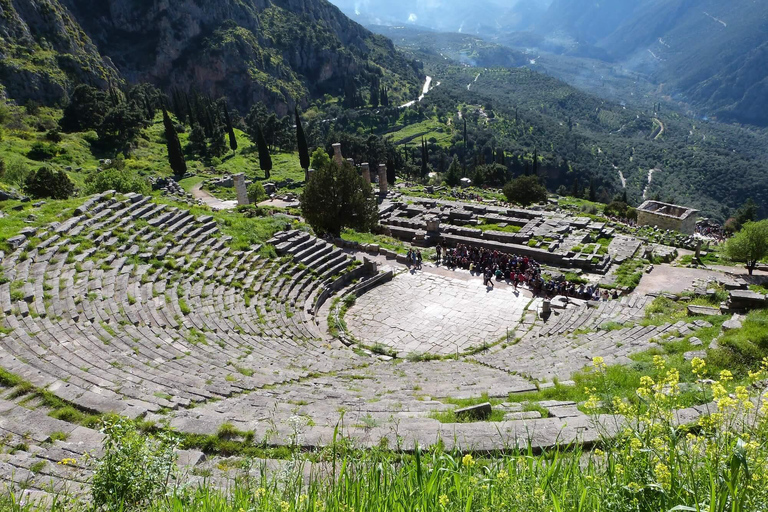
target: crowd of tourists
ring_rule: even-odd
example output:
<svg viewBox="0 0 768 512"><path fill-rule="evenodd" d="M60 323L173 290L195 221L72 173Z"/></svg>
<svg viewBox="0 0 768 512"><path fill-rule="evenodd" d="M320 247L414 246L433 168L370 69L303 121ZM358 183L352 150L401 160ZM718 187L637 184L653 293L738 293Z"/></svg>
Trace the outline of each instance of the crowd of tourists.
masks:
<svg viewBox="0 0 768 512"><path fill-rule="evenodd" d="M724 241L728 238L728 234L723 227L713 222L701 222L696 225L696 233L704 237L713 239L717 242L720 243Z"/></svg>
<svg viewBox="0 0 768 512"><path fill-rule="evenodd" d="M531 290L534 296L543 296L550 297L558 295L567 296L587 300L607 300L611 298L618 298L618 293L614 291L612 295L606 290L601 291L597 285L586 285L582 283L569 282L562 277L555 279L545 280L542 275L540 264L533 259L526 256L517 256L461 244L453 248L443 247L439 244L436 248L436 263L452 269L460 268L483 276L485 286L494 287L494 281L504 281L512 285L516 289L520 287L526 287Z"/></svg>

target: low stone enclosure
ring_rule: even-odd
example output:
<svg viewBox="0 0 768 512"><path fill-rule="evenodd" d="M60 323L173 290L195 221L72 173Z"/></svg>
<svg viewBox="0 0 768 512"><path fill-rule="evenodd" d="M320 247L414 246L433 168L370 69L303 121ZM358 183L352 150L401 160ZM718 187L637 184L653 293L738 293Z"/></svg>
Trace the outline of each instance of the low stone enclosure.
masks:
<svg viewBox="0 0 768 512"><path fill-rule="evenodd" d="M637 208L637 219L638 225L657 227L664 230L672 230L687 234L693 234L695 230L698 210L685 207L657 201L648 200Z"/></svg>
<svg viewBox="0 0 768 512"><path fill-rule="evenodd" d="M609 364L627 362L630 355L674 341L709 325L698 321L643 327L638 324L653 297L633 296L602 303L573 302L543 323L536 314L541 300L500 288L484 302L487 292L478 280L377 270L376 265L300 230L278 233L270 240L280 257L263 257L259 247L235 252L215 220L138 195L105 193L88 199L70 219L38 229L28 228L7 242L12 251L0 255L4 281L0 286L0 368L29 384L0 387L0 434L7 449L0 456L0 479L22 488L33 498L60 491L85 492L91 469L83 462L85 453L100 454L101 434L94 429L52 418L36 391L43 390L86 413L112 413L166 425L184 434L218 435L224 425L263 446L288 446L298 443L308 451L332 444L335 429L357 447L383 446L404 451L437 443L464 451L497 451L530 444L536 450L571 442L592 443L600 435L595 423L572 402L542 401L527 407L510 399L510 395L551 387L556 379L568 386L570 377L600 355ZM529 247L568 261L568 246L611 228L578 219L555 219L520 211L502 218L519 220L527 235L560 232L560 248ZM225 458L193 450L179 452L187 483L203 482L225 487L231 479ZM483 397L497 398L505 419L497 422L443 423L438 414L456 410L455 400ZM385 221L391 228L417 229L396 224L425 219L414 205L393 207ZM342 304L347 308L345 338L330 336L325 323ZM703 406L682 410L681 418L694 419L708 410ZM604 423L616 429L622 418L603 417ZM598 329L608 321L621 325L615 330ZM286 461L267 461L271 468L279 469ZM487 209L474 215L502 215ZM501 313L488 315L488 303ZM336 300L356 295L355 303ZM442 213L450 218L454 207Z"/></svg>

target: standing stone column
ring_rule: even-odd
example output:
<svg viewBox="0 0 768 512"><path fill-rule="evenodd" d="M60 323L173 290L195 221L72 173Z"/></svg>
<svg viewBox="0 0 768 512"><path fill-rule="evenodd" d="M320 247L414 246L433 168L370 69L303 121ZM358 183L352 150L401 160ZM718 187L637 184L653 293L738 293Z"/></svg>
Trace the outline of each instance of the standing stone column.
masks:
<svg viewBox="0 0 768 512"><path fill-rule="evenodd" d="M332 145L334 153L333 159L338 166L342 166L343 162L343 158L341 150L341 144L339 143L335 143Z"/></svg>
<svg viewBox="0 0 768 512"><path fill-rule="evenodd" d="M368 163L363 163L361 164L362 176L364 180L365 180L367 184L371 185L371 181L370 168Z"/></svg>
<svg viewBox="0 0 768 512"><path fill-rule="evenodd" d="M379 164L379 190L380 194L387 194L388 191L387 174L386 164Z"/></svg>
<svg viewBox="0 0 768 512"><path fill-rule="evenodd" d="M245 182L245 175L242 173L233 175L233 181L237 196L238 206L247 205L251 202L250 201L247 194L247 188Z"/></svg>

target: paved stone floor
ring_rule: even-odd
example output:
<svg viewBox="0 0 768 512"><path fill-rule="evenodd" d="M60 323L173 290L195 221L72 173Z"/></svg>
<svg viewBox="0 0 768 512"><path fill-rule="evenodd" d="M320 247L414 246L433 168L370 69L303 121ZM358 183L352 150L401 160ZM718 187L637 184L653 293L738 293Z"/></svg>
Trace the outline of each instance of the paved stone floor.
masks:
<svg viewBox="0 0 768 512"><path fill-rule="evenodd" d="M464 352L485 343L494 344L509 332L512 338L521 319L523 310L531 300L522 293L516 293L508 287L486 288L479 277L469 281L432 274L406 272L398 275L390 282L364 294L347 313L345 319L352 334L368 346L379 343L392 348L401 356L413 353L428 353L444 355Z"/></svg>

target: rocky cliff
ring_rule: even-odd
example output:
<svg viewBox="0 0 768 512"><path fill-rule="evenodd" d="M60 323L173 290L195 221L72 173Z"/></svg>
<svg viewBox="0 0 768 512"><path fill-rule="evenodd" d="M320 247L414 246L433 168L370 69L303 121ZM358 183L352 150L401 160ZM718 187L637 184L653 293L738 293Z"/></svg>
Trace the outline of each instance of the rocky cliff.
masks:
<svg viewBox="0 0 768 512"><path fill-rule="evenodd" d="M61 40L62 44L52 47L57 62L72 55L91 65L82 76L54 67L56 90L41 90L38 94L12 86L8 78L17 71L6 72L3 80L10 96L18 99L37 96L47 102L79 81L95 83L120 77L130 82L151 82L163 88L197 89L215 96L227 96L233 106L245 110L255 101L263 101L285 114L294 104L325 93L341 94L346 80L356 80L362 87L377 74L382 84L397 92L419 87L419 68L398 54L389 40L373 34L347 18L335 7L323 0L1 0L3 18L14 18L7 31L19 51L40 47L32 53L44 56L48 50L41 41Z"/></svg>

